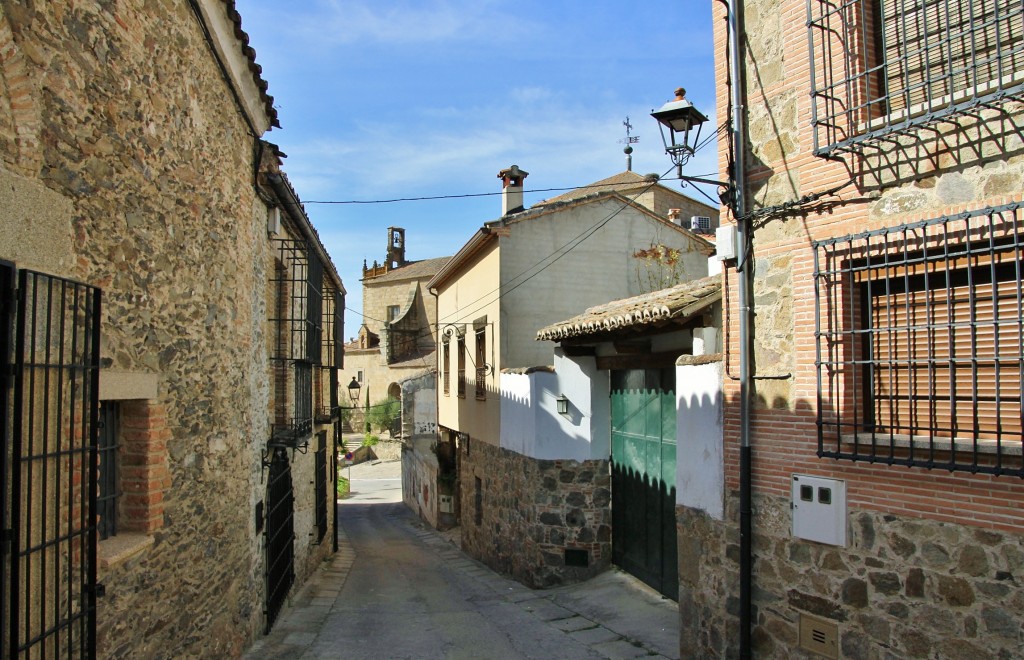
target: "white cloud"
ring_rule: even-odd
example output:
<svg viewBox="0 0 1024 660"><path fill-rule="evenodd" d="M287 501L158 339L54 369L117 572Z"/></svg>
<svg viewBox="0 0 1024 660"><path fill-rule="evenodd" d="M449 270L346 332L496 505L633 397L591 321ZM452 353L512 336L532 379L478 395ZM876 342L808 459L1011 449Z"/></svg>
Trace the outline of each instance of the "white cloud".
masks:
<svg viewBox="0 0 1024 660"><path fill-rule="evenodd" d="M384 2L361 0L322 0L316 10L299 16L291 26L293 32L307 43L325 47L363 43L395 44L399 45L503 40L516 38L537 27L529 25L513 11L515 5L487 0L424 0L417 2L406 0Z"/></svg>

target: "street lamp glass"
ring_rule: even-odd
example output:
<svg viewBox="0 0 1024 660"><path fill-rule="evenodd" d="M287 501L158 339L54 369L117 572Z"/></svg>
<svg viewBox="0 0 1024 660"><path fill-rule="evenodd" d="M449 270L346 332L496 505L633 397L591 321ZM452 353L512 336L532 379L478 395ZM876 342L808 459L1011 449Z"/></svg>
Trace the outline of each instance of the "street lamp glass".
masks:
<svg viewBox="0 0 1024 660"><path fill-rule="evenodd" d="M361 387L360 383L353 376L352 380L347 387L349 392L350 400L354 402L358 401Z"/></svg>

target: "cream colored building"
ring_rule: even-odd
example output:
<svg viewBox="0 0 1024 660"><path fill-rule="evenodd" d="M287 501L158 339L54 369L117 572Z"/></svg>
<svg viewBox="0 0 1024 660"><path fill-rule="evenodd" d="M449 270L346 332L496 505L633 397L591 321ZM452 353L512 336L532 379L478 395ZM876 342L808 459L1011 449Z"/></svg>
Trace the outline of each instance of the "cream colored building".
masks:
<svg viewBox="0 0 1024 660"><path fill-rule="evenodd" d="M491 483L502 481L499 462L481 459L477 446L498 447L502 421L501 378L506 371L553 364L553 346L534 340L538 329L580 313L594 305L647 292L651 279L684 281L707 276L707 260L713 249L706 238L680 226L637 200L643 200L656 208L677 209L686 204L709 217L715 211L651 180L628 172L524 210L522 206L523 181L528 174L514 165L498 174L503 182L503 216L483 225L427 285L438 298L438 425L442 441L457 445L459 470L456 511L461 511L465 547L475 550L487 544L472 542L472 535L483 533L472 521L481 519L484 493ZM673 258L655 264L637 256L658 247ZM480 559L503 571L509 568L481 551Z"/></svg>

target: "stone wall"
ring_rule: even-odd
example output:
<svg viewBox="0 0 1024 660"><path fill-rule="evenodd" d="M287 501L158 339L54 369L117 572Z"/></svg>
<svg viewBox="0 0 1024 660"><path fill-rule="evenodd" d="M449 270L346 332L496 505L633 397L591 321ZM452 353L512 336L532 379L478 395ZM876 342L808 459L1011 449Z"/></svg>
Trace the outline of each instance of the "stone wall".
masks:
<svg viewBox="0 0 1024 660"><path fill-rule="evenodd" d="M256 137L236 104L189 4L141 0L112 3L28 3L0 0L0 181L3 185L0 234L20 237L15 242L0 241L0 258L103 288L101 353L103 368L157 377L159 391L143 405L161 412L162 428L146 440L146 451L159 452L167 471L141 485L148 517L137 525L148 541L99 571L107 594L98 601L100 657L236 657L262 628L264 587L263 537L256 532L254 509L266 496L261 451L269 437L268 369L265 352L267 272L272 257L266 231L267 206L256 194L254 176ZM304 484L299 489L296 574L300 583L331 546L310 546L308 525L309 495ZM292 470L296 485L312 480L312 456L297 455ZM206 3L223 12L231 3Z"/></svg>
<svg viewBox="0 0 1024 660"><path fill-rule="evenodd" d="M608 461L537 460L472 438L459 445L462 543L464 550L497 571L504 573L533 588L541 588L588 579L606 569L611 564L611 542L610 477ZM566 549L586 552L588 566L566 566Z"/></svg>
<svg viewBox="0 0 1024 660"><path fill-rule="evenodd" d="M753 652L757 658L819 657L799 649L798 634L801 614L812 614L838 625L839 657L864 659L903 658L1018 658L1024 639L1024 593L1018 585L1024 572L1024 536L949 523L935 523L868 510L850 509L848 547L842 548L793 538L790 532L790 504L787 498L760 496L755 498L753 603L754 609ZM727 522L718 522L696 510L678 506L681 633L681 658L737 657L739 630L737 609L739 556L737 497L731 494Z"/></svg>

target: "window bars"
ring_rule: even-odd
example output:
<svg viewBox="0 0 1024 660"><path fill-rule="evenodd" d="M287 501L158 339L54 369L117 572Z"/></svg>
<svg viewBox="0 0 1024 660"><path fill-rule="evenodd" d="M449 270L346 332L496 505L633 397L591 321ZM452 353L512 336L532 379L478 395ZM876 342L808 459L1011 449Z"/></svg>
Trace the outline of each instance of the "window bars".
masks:
<svg viewBox="0 0 1024 660"><path fill-rule="evenodd" d="M342 314L344 307L340 293L326 277L323 281L323 319L322 342L322 360L320 375L315 386L317 420L323 422L336 421L340 413L340 405L338 387L338 374L343 362L343 323Z"/></svg>
<svg viewBox="0 0 1024 660"><path fill-rule="evenodd" d="M1024 376L1024 298L1021 286L1024 244L1021 204L1012 204L813 243L815 274L818 455L822 457L1023 477L1024 409L1020 390Z"/></svg>
<svg viewBox="0 0 1024 660"><path fill-rule="evenodd" d="M122 492L120 486L120 457L119 406L116 401L101 401L99 410L100 420L98 451L99 462L97 508L98 528L99 538L103 540L116 535L118 530L118 510Z"/></svg>
<svg viewBox="0 0 1024 660"><path fill-rule="evenodd" d="M275 240L276 258L271 280L273 298L270 317L272 343L271 360L274 373L274 408L272 438L274 442L294 445L312 433L313 404L312 366L322 364L323 307L323 290L324 272L323 265L315 251L303 240L279 239ZM289 402L289 390L293 395Z"/></svg>
<svg viewBox="0 0 1024 660"><path fill-rule="evenodd" d="M823 156L860 150L864 147L892 141L898 135L974 112L978 107L994 107L1011 98L1024 98L1024 4L1015 0L807 0L814 154Z"/></svg>

